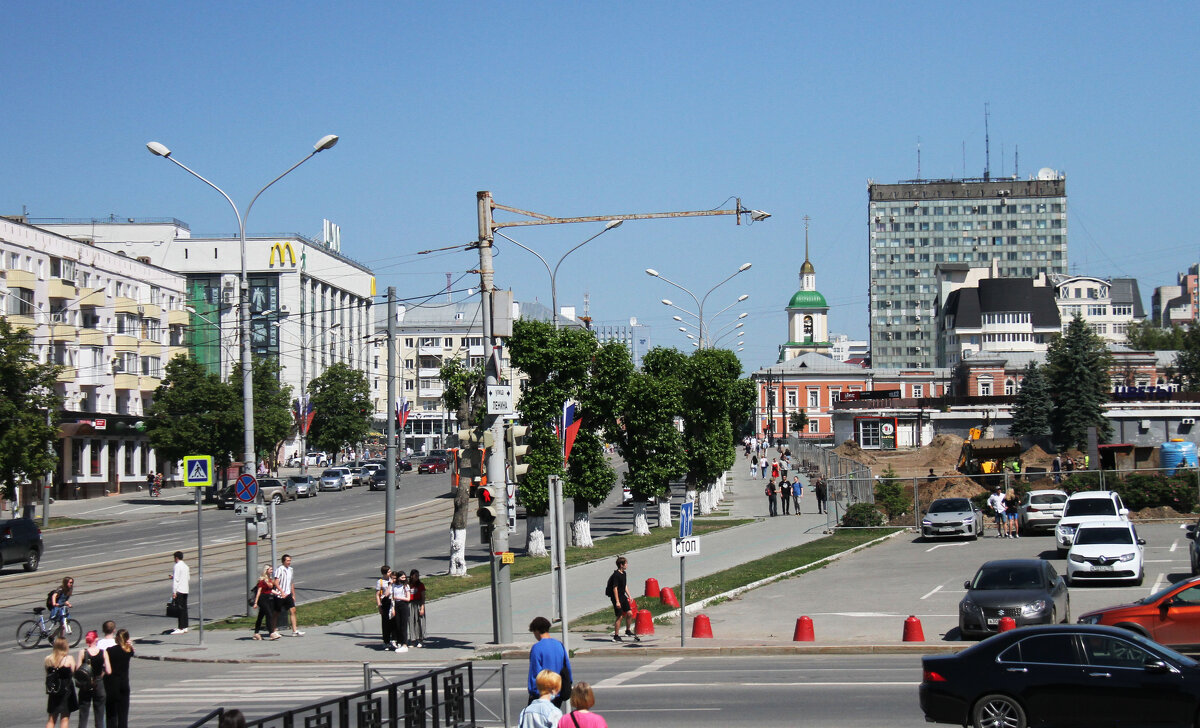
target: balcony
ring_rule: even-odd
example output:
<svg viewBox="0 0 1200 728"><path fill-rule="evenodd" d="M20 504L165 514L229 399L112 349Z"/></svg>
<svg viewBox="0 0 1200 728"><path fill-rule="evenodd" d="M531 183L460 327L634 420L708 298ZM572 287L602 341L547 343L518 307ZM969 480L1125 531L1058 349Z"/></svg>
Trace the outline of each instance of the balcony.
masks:
<svg viewBox="0 0 1200 728"><path fill-rule="evenodd" d="M434 346L425 346L423 345L418 347L418 356L430 356L441 357L443 353L443 349L440 345Z"/></svg>
<svg viewBox="0 0 1200 728"><path fill-rule="evenodd" d="M422 398L437 398L442 396L443 392L443 387L439 386L438 387L426 388L420 388L418 391L418 396Z"/></svg>
<svg viewBox="0 0 1200 728"><path fill-rule="evenodd" d="M161 319L162 313L162 309L160 306L153 304L140 304L140 312L143 317L155 319Z"/></svg>
<svg viewBox="0 0 1200 728"><path fill-rule="evenodd" d="M483 356L485 352L485 347L482 345L472 345L468 347L468 354L471 356Z"/></svg>
<svg viewBox="0 0 1200 728"><path fill-rule="evenodd" d="M75 342L78 330L75 326L69 324L56 323L51 325L51 341Z"/></svg>
<svg viewBox="0 0 1200 728"><path fill-rule="evenodd" d="M156 356L161 355L163 347L162 343L158 341L148 340L139 340L138 349L139 356Z"/></svg>
<svg viewBox="0 0 1200 728"><path fill-rule="evenodd" d="M180 309L172 309L168 311L168 325L181 325L186 326L190 324L190 315L186 310Z"/></svg>
<svg viewBox="0 0 1200 728"><path fill-rule="evenodd" d="M139 390L139 377L135 374L119 373L114 375L114 388L117 390Z"/></svg>
<svg viewBox="0 0 1200 728"><path fill-rule="evenodd" d="M189 354L189 348L186 346L169 346L167 352L167 362L179 356L187 357Z"/></svg>
<svg viewBox="0 0 1200 728"><path fill-rule="evenodd" d="M74 300L77 295L77 288L73 282L66 280L55 278L49 279L48 294L49 298L56 299L67 299Z"/></svg>
<svg viewBox="0 0 1200 728"><path fill-rule="evenodd" d="M64 365L63 369L56 375L56 381L60 383L69 383L76 380L76 368Z"/></svg>
<svg viewBox="0 0 1200 728"><path fill-rule="evenodd" d="M440 378L440 368L418 368L418 376L422 378Z"/></svg>
<svg viewBox="0 0 1200 728"><path fill-rule="evenodd" d="M142 376L138 378L138 389L143 392L153 392L161 384L162 380L160 377L148 376Z"/></svg>
<svg viewBox="0 0 1200 728"><path fill-rule="evenodd" d="M10 269L5 271L5 279L9 288L20 288L32 290L36 288L36 276L32 273L27 271Z"/></svg>
<svg viewBox="0 0 1200 728"><path fill-rule="evenodd" d="M112 337L112 343L114 351L123 352L137 352L139 343L137 337L124 334L114 334Z"/></svg>
<svg viewBox="0 0 1200 728"><path fill-rule="evenodd" d="M115 313L120 314L128 314L139 315L139 305L136 300L125 297L116 297L114 303L115 309Z"/></svg>
<svg viewBox="0 0 1200 728"><path fill-rule="evenodd" d="M107 297L105 289L101 288L93 288L82 287L78 288L79 306L101 307L107 304Z"/></svg>
<svg viewBox="0 0 1200 728"><path fill-rule="evenodd" d="M37 324L35 320L32 316L18 315L10 315L6 317L8 321L13 328L29 330L31 331L37 328Z"/></svg>
<svg viewBox="0 0 1200 728"><path fill-rule="evenodd" d="M97 329L84 328L79 330L78 335L79 346L87 346L104 347L108 342L108 338L106 333Z"/></svg>

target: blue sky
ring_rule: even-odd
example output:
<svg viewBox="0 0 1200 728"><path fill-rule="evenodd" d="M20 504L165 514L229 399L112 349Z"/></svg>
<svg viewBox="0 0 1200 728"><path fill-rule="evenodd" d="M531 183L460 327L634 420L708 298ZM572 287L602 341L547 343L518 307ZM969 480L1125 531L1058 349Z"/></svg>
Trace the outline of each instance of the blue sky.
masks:
<svg viewBox="0 0 1200 728"><path fill-rule="evenodd" d="M649 266L700 294L747 261L755 265L710 296L707 313L745 294L746 369L772 363L786 334L785 305L798 286L806 214L819 288L831 304L830 329L862 338L867 331L866 183L915 178L919 138L922 177L979 176L984 166L983 108L990 103L992 174L1011 174L1018 146L1022 178L1047 166L1067 173L1071 271L1138 278L1145 298L1200 256L1191 221L1196 207L1198 6L1191 3L650 3L148 3L6 3L7 36L0 48L5 100L0 212L38 217L177 217L198 234L235 232L233 216L220 196L144 149L154 139L244 204L257 189L302 156L325 133L342 140L263 195L250 217L249 233L295 232L319 236L323 217L342 227L343 252L376 270L381 291L394 284L403 296L429 295L478 264L470 251L418 257L416 251L468 242L476 236L475 191L491 190L499 203L562 217L728 207L731 195L774 215L763 223L737 227L731 217L626 223L573 254L559 272L560 304L581 307L587 290L597 323L647 322L657 345L688 346L660 299L682 300L680 293L642 273ZM536 258L499 239L496 282L524 300L550 301L549 278ZM552 260L600 229L598 224L523 228L509 234Z"/></svg>

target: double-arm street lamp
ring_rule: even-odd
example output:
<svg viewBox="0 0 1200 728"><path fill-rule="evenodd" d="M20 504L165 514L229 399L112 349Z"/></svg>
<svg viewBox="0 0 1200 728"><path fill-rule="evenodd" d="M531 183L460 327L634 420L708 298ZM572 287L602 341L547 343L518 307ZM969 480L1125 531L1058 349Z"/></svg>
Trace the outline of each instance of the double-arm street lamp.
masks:
<svg viewBox="0 0 1200 728"><path fill-rule="evenodd" d="M217 191L230 205L234 212L238 223L241 263L241 271L239 316L241 336L241 363L244 405L243 410L244 437L243 472L253 474L256 469L256 454L254 444L253 386L251 366L251 337L249 289L246 254L246 221L255 202L263 192L316 154L335 146L339 139L337 135L325 135L315 144L312 152L273 179L256 193L247 206L244 216L230 197L219 187L174 158L171 151L161 143L154 141L147 143L147 149L154 155L165 158Z"/></svg>
<svg viewBox="0 0 1200 728"><path fill-rule="evenodd" d="M652 277L657 278L678 289L688 294L696 304L697 312L688 311L677 306L668 299L662 299L663 304L683 311L696 319L698 326L698 348L704 348L706 343L707 326L704 316L704 305L709 295L734 277L752 267L751 263L745 262L737 270L706 291L702 297L698 297L687 288L665 277L655 269L648 268L644 271ZM733 303L721 310L717 315L719 315L735 304L745 300L749 295L743 294ZM712 341L708 340L708 345L712 346Z"/></svg>

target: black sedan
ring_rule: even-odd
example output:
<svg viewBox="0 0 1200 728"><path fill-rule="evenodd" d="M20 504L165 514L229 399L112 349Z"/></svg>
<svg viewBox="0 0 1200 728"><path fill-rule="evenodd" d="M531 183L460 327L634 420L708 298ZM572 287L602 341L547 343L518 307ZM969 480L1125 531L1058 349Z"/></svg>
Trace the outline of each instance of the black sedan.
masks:
<svg viewBox="0 0 1200 728"><path fill-rule="evenodd" d="M1029 726L1194 726L1200 707L1200 663L1133 633L1113 627L1086 625L1052 626L1011 629L953 655L923 657L923 678L919 688L920 703L927 721L982 727L1025 728Z"/></svg>
<svg viewBox="0 0 1200 728"><path fill-rule="evenodd" d="M986 562L964 586L967 592L959 604L959 629L961 637L978 637L998 632L1000 619L1010 616L1018 626L1037 624L1051 624L1070 621L1069 596L1064 580L1056 571L1050 562L1039 559L1005 559Z"/></svg>

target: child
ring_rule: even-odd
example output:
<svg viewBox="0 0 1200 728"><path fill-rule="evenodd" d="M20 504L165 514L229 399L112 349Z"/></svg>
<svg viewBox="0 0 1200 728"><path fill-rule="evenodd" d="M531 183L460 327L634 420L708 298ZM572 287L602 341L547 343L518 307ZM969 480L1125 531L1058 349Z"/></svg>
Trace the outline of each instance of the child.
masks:
<svg viewBox="0 0 1200 728"><path fill-rule="evenodd" d="M520 714L518 722L518 728L555 728L563 714L561 710L552 703L552 699L558 692L561 686L561 679L559 675L549 670L542 670L536 677L536 685L539 692L539 698L531 702Z"/></svg>

